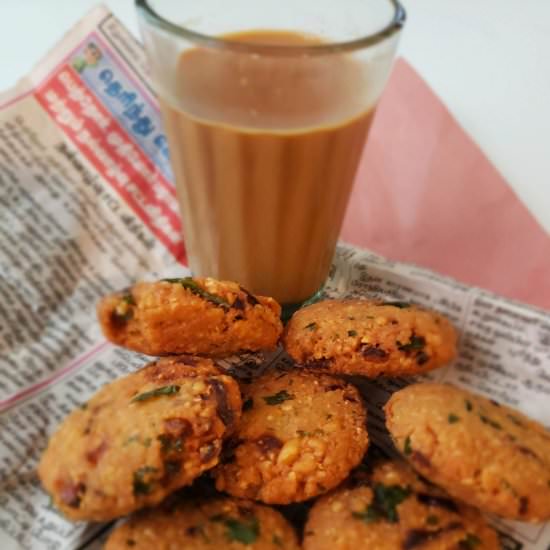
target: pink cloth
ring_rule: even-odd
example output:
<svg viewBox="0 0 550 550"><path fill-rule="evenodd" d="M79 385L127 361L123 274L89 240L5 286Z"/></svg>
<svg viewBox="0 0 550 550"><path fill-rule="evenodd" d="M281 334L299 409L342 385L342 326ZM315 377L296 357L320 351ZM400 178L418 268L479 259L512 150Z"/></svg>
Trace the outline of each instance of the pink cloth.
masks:
<svg viewBox="0 0 550 550"><path fill-rule="evenodd" d="M431 89L404 60L398 60L378 110L364 155L341 235L343 240L371 250L392 259L413 263L453 277L465 283L487 289L507 297L550 309L550 238L479 148L461 128Z"/></svg>

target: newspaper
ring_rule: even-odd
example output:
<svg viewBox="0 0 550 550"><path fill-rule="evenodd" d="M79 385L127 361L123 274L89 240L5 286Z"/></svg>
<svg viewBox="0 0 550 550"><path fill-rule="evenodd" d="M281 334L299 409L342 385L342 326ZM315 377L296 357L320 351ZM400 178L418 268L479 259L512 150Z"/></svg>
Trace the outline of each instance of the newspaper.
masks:
<svg viewBox="0 0 550 550"><path fill-rule="evenodd" d="M72 29L33 71L12 90L0 96L0 549L64 550L100 548L111 525L72 523L60 516L40 486L34 469L48 438L65 415L88 398L104 384L145 364L147 358L113 347L103 339L95 319L95 304L101 295L129 285L137 279L188 274L180 232L180 224L167 147L141 46L105 7L98 7ZM452 319L460 331L459 357L454 365L434 373L431 377L467 387L520 409L550 426L550 314L494 296L413 266L391 262L376 255L341 245L338 249L326 289L328 296L375 295L410 301L437 309ZM550 546L550 524L533 525L495 520L506 549L547 550ZM372 382L359 381L368 399L372 433L384 447L381 406L402 381ZM288 361L279 350L266 363Z"/></svg>

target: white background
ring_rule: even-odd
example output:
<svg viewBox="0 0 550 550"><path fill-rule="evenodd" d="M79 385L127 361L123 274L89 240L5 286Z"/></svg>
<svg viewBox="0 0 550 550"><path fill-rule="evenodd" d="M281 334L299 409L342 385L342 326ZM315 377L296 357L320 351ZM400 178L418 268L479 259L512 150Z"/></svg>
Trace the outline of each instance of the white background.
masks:
<svg viewBox="0 0 550 550"><path fill-rule="evenodd" d="M408 12L408 19L399 52L411 63L442 99L459 122L481 147L541 223L550 233L550 0L403 0ZM0 89L9 88L36 63L67 29L96 4L97 0L0 0ZM137 33L137 23L132 0L109 0L105 2L130 30Z"/></svg>

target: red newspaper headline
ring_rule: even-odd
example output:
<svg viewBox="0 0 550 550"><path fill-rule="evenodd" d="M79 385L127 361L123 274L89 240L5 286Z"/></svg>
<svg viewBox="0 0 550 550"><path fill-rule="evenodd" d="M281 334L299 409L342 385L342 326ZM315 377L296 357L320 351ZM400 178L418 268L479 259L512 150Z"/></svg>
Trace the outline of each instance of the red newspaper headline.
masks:
<svg viewBox="0 0 550 550"><path fill-rule="evenodd" d="M35 93L36 98L69 139L98 171L174 256L179 261L185 263L185 254L181 236L181 224L174 188L156 168L152 162L128 137L124 129L84 85L70 66L65 65L49 78Z"/></svg>

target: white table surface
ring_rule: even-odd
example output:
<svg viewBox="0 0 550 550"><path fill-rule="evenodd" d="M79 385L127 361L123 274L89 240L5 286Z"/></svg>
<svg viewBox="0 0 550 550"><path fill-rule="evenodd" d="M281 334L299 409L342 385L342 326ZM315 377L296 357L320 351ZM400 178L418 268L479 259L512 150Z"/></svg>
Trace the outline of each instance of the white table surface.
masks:
<svg viewBox="0 0 550 550"><path fill-rule="evenodd" d="M543 226L550 232L550 0L403 0L408 12L408 21L400 46L400 54L407 59L439 95L459 122L481 147ZM58 41L66 30L96 4L98 0L1 0L0 33L0 90L10 87L22 76ZM130 30L137 33L137 23L132 0L108 0L104 3L119 17Z"/></svg>

